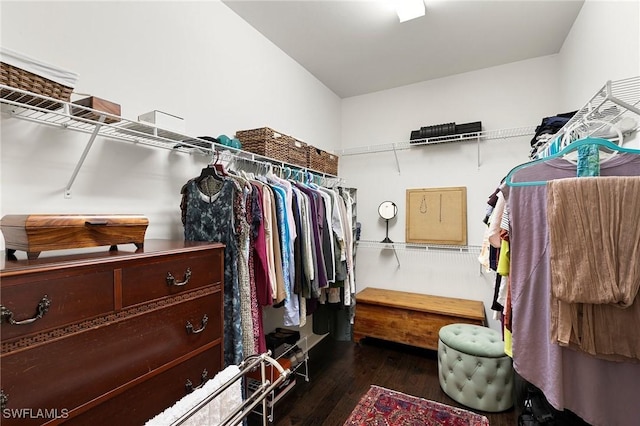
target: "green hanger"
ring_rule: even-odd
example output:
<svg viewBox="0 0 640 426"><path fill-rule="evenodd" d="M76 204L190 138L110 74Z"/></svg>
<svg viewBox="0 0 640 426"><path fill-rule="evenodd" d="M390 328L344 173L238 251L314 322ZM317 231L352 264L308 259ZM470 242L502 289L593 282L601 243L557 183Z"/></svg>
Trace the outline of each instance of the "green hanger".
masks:
<svg viewBox="0 0 640 426"><path fill-rule="evenodd" d="M640 154L640 150L636 149L626 148L617 145L607 139L594 137L588 137L573 142L557 153L551 156L540 159L519 165L512 169L508 174L505 180L506 184L511 187L536 186L546 185L547 181L512 182L512 177L516 172L522 169L533 165L542 162L555 158L562 157L582 146L587 145L597 145L618 152L636 154Z"/></svg>

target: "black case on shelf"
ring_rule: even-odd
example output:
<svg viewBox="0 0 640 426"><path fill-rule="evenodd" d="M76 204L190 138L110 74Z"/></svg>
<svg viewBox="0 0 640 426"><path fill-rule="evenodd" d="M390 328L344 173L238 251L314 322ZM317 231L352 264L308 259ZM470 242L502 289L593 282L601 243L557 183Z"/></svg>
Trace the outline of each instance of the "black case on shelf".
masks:
<svg viewBox="0 0 640 426"><path fill-rule="evenodd" d="M272 354L275 354L277 349L286 344L289 345L295 345L300 339L300 332L296 330L292 330L284 328L278 328L273 332L269 333L265 336L267 348L271 350Z"/></svg>

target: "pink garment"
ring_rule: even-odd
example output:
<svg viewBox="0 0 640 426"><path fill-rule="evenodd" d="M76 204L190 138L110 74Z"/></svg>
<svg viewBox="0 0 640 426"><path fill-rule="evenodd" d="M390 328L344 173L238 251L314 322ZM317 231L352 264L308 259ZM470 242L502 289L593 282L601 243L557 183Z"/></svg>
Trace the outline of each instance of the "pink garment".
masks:
<svg viewBox="0 0 640 426"><path fill-rule="evenodd" d="M497 194L498 200L494 209L490 217L489 227L487 233L489 242L491 246L498 249L501 248L502 241L500 237L500 232L501 230L500 226L505 206L505 199L503 194L500 192Z"/></svg>
<svg viewBox="0 0 640 426"><path fill-rule="evenodd" d="M262 214L262 218L259 222L254 218L254 225L256 232L252 246L254 253L254 279L256 287L257 298L260 305L264 306L273 304L273 299L272 286L270 280L265 232L265 221L262 194L262 185L257 183L253 185L257 197L260 210Z"/></svg>

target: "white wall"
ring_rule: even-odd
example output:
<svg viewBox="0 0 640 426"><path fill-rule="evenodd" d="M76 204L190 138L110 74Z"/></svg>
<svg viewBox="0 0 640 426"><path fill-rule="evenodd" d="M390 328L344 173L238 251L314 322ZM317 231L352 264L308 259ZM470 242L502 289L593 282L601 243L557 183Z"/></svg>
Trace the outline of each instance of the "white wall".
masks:
<svg viewBox="0 0 640 426"><path fill-rule="evenodd" d="M185 117L188 135L203 136L233 135L236 130L267 126L295 136L323 149L334 150L340 145L340 99L310 74L220 2L1 2L1 38L3 46L78 73L76 92L98 96L121 104L124 117L135 121L139 114L156 109ZM201 156L179 153L98 138L72 188L72 199L64 199L63 192L89 136L8 118L3 114L1 141L1 214L52 213L139 213L147 215L150 221L147 238L183 238L179 207L181 186L190 178L197 175L208 159Z"/></svg>
<svg viewBox="0 0 640 426"><path fill-rule="evenodd" d="M617 80L640 75L640 2L627 0L619 1L606 1L586 0L560 52L561 109L574 110L583 106L607 80Z"/></svg>
<svg viewBox="0 0 640 426"><path fill-rule="evenodd" d="M587 0L583 6L560 52L560 78L562 82L561 103L568 109L576 109L585 105L608 80L618 80L640 76L640 1L605 1ZM624 138L624 147L640 149L640 137L637 132ZM617 85L612 95L627 100L628 93L622 93ZM629 112L626 116L640 121L635 114ZM637 99L637 93L629 95L631 99Z"/></svg>
<svg viewBox="0 0 640 426"><path fill-rule="evenodd" d="M422 126L451 122L482 121L485 130L538 125L543 117L580 108L608 80L639 75L638 2L586 1L560 53L556 55L519 62L343 100L342 139L345 148L404 141L409 139L410 131ZM468 240L470 245L480 245L485 225L481 223L487 199L502 177L513 167L527 160L530 136L499 141L483 141L480 146L480 165L477 164L477 146L472 141L422 147L398 152L401 174L397 171L393 152L344 157L340 159L340 173L358 190L358 215L362 225L362 239L380 241L384 236L384 222L377 216L377 207L381 201L391 199L399 206L398 218L390 223L390 238L398 243L405 240L405 196L407 188L467 186ZM365 247L358 249L357 272L359 290L369 286L472 299L483 300L488 311L492 297L494 274L481 272L475 256L437 252L399 251L400 268L392 251ZM497 328L499 323L491 320L490 325Z"/></svg>
<svg viewBox="0 0 640 426"><path fill-rule="evenodd" d="M485 131L538 125L542 117L558 114L558 61L555 55L453 76L343 100L343 120L342 135L344 147L372 145L409 140L410 131L424 126L450 122L463 123L481 120ZM486 226L482 223L488 198L511 168L527 160L531 136L481 142L479 158L477 143L472 141L417 147L398 152L400 170L398 174L393 152L341 157L340 172L352 186L358 188L358 217L362 225L362 240L381 241L384 237L384 222L378 217L377 206L384 200L392 200L399 206L399 215L390 224L390 238L397 242L405 242L405 201L407 188L467 186L468 245L480 246ZM357 285L359 290L369 286L484 301L490 307L494 274L480 274L480 265L474 255L399 251L400 268L392 251L375 248L359 248L357 256Z"/></svg>

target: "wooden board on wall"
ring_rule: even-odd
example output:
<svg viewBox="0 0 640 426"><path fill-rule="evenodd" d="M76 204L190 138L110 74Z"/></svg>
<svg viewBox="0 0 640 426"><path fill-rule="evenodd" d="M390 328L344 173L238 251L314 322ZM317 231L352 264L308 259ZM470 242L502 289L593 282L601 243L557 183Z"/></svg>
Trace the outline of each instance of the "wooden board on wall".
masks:
<svg viewBox="0 0 640 426"><path fill-rule="evenodd" d="M455 245L467 245L467 239L466 187L449 187L447 188L434 188L408 189L406 193L406 243L421 243Z"/></svg>

